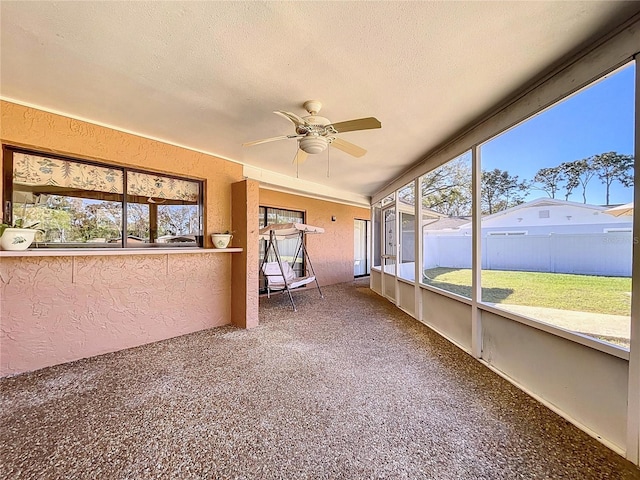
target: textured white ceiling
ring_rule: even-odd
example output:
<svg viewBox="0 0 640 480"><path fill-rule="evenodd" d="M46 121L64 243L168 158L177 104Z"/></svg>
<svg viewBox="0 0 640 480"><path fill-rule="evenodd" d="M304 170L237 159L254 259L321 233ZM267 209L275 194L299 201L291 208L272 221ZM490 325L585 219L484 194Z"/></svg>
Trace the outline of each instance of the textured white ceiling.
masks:
<svg viewBox="0 0 640 480"><path fill-rule="evenodd" d="M360 160L332 149L329 178L326 153L312 156L299 168L299 188L307 190L311 182L354 194L371 195L443 141L558 60L640 10L639 2L592 1L580 2L218 2L1 2L0 95L5 98L193 148L293 178L289 185L296 188L296 169L292 162L297 143L292 139L243 149L242 142L294 132L292 124L270 112L279 109L303 115L302 103L310 98L323 101L322 115L336 121L375 115L382 123L382 130L346 133L342 137L369 150Z"/></svg>

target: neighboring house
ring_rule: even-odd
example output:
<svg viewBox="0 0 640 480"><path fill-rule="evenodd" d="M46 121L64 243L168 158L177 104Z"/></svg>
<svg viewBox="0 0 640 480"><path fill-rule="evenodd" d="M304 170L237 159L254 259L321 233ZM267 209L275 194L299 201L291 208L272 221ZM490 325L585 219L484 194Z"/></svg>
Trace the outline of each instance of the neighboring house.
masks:
<svg viewBox="0 0 640 480"><path fill-rule="evenodd" d="M405 267L401 267L402 272L409 272L400 274L401 278L409 279L413 277L412 265L415 260L415 210L413 205L407 203L399 198L398 209L401 215L400 222L400 238L399 242L401 255L398 261L403 263ZM426 208L422 208L422 220L421 227L423 232L434 230L438 231L448 229L456 228L469 223L471 219L470 217L451 217L433 210ZM393 238L394 232L386 227L386 241L393 244Z"/></svg>
<svg viewBox="0 0 640 480"><path fill-rule="evenodd" d="M423 232L432 231L457 230L466 225L471 225L471 217L466 216L452 217L442 215L437 217L427 216L425 215L422 228Z"/></svg>
<svg viewBox="0 0 640 480"><path fill-rule="evenodd" d="M540 198L482 218L482 269L532 271L611 276L630 276L632 261L632 216L617 216L605 213L610 208L546 198ZM424 246L424 268L470 268L472 260L471 234L472 222L466 222L458 227L423 230Z"/></svg>
<svg viewBox="0 0 640 480"><path fill-rule="evenodd" d="M606 207L547 198L539 198L508 209L482 218L482 228L483 234L522 234L531 235L552 234L605 233L609 231L631 231L632 223L632 216L624 216L616 217L605 212L611 207ZM461 231L471 231L471 222L460 226Z"/></svg>

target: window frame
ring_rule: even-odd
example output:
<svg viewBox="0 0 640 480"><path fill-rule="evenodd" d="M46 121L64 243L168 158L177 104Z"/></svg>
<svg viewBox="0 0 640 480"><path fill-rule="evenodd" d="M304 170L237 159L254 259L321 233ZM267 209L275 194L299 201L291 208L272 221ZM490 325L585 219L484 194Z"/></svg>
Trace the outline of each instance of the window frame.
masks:
<svg viewBox="0 0 640 480"><path fill-rule="evenodd" d="M476 303L477 308L488 311L509 319L538 329L612 355L621 358L628 360L630 353L630 347L625 347L610 341L599 338L594 334L587 334L574 330L570 330L538 318L516 313L497 307L482 299L482 292L483 286L481 278L483 271L490 271L490 269L483 269L480 262L472 268L478 268L480 295ZM634 68L634 85L640 77L639 69L640 63L634 57L622 62L616 67L607 72L598 75L574 91L560 96L544 108L526 115L508 128L502 129L489 136L485 139L474 144L474 147L478 149L478 168L482 170L482 159L487 156L482 154L482 148L507 132L518 128L540 115L552 110L571 98L589 90L601 82L627 68ZM484 248L482 240L490 236L501 236L488 231L485 237L482 233L482 221L484 217L479 217L479 223L480 259L484 254ZM631 231L627 230L616 232L606 228L602 229L605 234L627 233L633 234L635 226L632 222ZM544 219L550 218L551 210L543 209L538 211L538 219ZM636 87L633 93L633 101L637 104L640 93ZM512 234L521 231L505 231L505 237L512 236L524 236ZM634 161L634 169L638 171L638 156L636 155ZM634 283L634 267L632 263L630 280ZM481 202L481 191L473 199ZM539 216L543 212L548 212L549 216ZM632 307L630 307L629 316L632 321ZM638 116L636 108L634 112L634 119ZM529 235L528 231L523 231L525 236ZM634 177L638 177L636 172Z"/></svg>
<svg viewBox="0 0 640 480"><path fill-rule="evenodd" d="M397 278L404 281L413 282L415 276L416 250L416 241L418 225L418 219L415 217L417 197L415 181L411 181L396 191L397 220L397 231L396 262ZM407 239L405 228L405 219L412 216L411 222L413 229L413 248L407 251L405 247L405 243ZM407 263L414 263L413 271L407 277L402 266ZM408 202L402 199L401 194L408 191L413 195L413 199ZM404 258L407 253L408 261Z"/></svg>
<svg viewBox="0 0 640 480"><path fill-rule="evenodd" d="M306 210L296 210L289 208L276 207L263 204L260 204L258 210L258 226L262 220L265 226L269 224L268 222L269 210L275 210L289 212L297 214L301 214L303 224L305 223L307 214ZM264 258L263 254L266 249L267 244L267 240L259 239L258 260L259 260L258 265L261 266ZM261 270L259 268L259 294L263 294L267 293L266 280ZM296 272L298 275L303 274L306 270L306 260L303 254L300 270ZM306 236L304 236L302 240L305 244L306 248ZM264 214L261 216L261 209L264 209ZM296 269L294 266L294 272Z"/></svg>
<svg viewBox="0 0 640 480"><path fill-rule="evenodd" d="M525 113L519 113L519 118L505 122L498 121L498 127L486 120L479 124L482 128L469 135L465 134L445 148L424 159L418 167L399 177L390 184L373 195L370 202L372 224L375 226L376 207L383 211L382 202L388 202L385 206L405 187L408 178L418 179L469 151L472 151L472 186L473 215L471 221L473 227L472 244L472 298L467 298L445 290L423 283L418 279L406 282L421 290L433 292L470 306L476 312L485 311L557 336L622 359L630 360L630 349L587 335L561 328L543 321L494 307L482 300L481 289L481 278L482 244L486 237L482 232L480 209L480 187L481 159L480 149L487 143L499 136L565 101L572 96L584 91L610 76L632 65L635 70L635 103L640 97L640 91L637 87L640 77L640 62L633 56L623 60L592 77L576 88L557 95L543 92L542 96L549 99L545 105ZM473 333L471 351L480 359L481 334ZM639 243L634 235L637 226L634 221L631 231L602 231L614 235L618 233L631 233L633 240L634 259ZM640 130L636 129L634 153L635 179L640 176L637 134ZM480 315L473 314L472 322L472 332L480 330ZM372 261L372 271L384 274L383 268L374 266ZM418 312L415 317L422 322L422 313ZM520 234L529 235L529 231L516 231ZM635 108L634 119L638 118L638 109ZM377 292L384 297L384 288ZM416 299L422 299L421 294L416 294ZM424 245L419 248L424 252ZM640 298L639 294L632 298ZM373 239L375 242L375 227ZM373 258L375 247L372 251Z"/></svg>
<svg viewBox="0 0 640 480"><path fill-rule="evenodd" d="M13 224L13 179L14 153L37 156L116 170L122 171L123 179L122 183L123 189L121 205L122 209L121 242L108 244L99 248L109 250L129 249L178 248L204 248L204 200L205 180L176 175L158 171L148 170L64 155L15 146L8 144L2 144L2 151L3 157L2 166L3 190L2 201L3 223ZM127 186L129 172L133 172L148 175L157 175L166 178L197 183L199 187L197 207L200 227L198 233L195 237L195 246L191 243L186 244L176 243L146 243L133 245L128 239L128 235L124 234L127 230L127 211L128 199ZM97 244L88 242L76 245L58 245L51 243L31 246L30 250L51 248L72 249L96 248ZM149 210L150 224L157 224L157 210L155 219L151 218L151 209Z"/></svg>
<svg viewBox="0 0 640 480"><path fill-rule="evenodd" d="M423 289L437 293L469 305L472 305L473 289L473 279L469 286L471 290L470 296L466 296L456 292L423 281L425 269L424 263L426 258L430 257L431 251L425 249L425 238L424 227L428 225L424 223L424 215L425 211L430 211L444 216L440 211L434 210L432 205L425 206L424 201L427 197L423 197L423 179L452 162L463 161L468 156L469 177L472 182L474 163L474 157L473 148L469 148L464 151L416 177L418 184L420 208L419 228L417 226L418 234L421 238L421 243L420 274L416 281L416 285ZM473 191L470 191L471 204L469 213L458 216L470 218L467 223L473 224L476 213L474 207L476 202ZM464 232L464 237L471 237L471 269L473 273L474 262L473 257L473 234Z"/></svg>

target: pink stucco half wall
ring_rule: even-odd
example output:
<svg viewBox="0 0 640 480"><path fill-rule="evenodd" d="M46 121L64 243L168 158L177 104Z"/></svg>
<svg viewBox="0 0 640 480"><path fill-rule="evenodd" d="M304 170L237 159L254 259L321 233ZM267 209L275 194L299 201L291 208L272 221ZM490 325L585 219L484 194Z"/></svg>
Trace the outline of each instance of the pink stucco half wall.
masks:
<svg viewBox="0 0 640 480"><path fill-rule="evenodd" d="M230 276L229 254L204 253L156 255L0 258L0 295L1 299L0 344L0 375L5 376L140 345L230 323L230 284L220 280L221 271Z"/></svg>

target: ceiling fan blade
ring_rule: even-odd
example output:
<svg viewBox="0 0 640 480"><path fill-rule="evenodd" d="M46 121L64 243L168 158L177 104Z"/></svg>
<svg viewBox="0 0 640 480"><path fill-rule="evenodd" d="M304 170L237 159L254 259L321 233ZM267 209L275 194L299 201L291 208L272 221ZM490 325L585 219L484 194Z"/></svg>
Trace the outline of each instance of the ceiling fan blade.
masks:
<svg viewBox="0 0 640 480"><path fill-rule="evenodd" d="M242 146L245 147L252 146L264 143L281 140L285 139L296 138L302 137L304 135L284 135L282 136L274 137L243 143Z"/></svg>
<svg viewBox="0 0 640 480"><path fill-rule="evenodd" d="M298 165L304 163L308 156L308 153L307 153L300 149L298 149L292 163L295 164L297 163Z"/></svg>
<svg viewBox="0 0 640 480"><path fill-rule="evenodd" d="M365 149L345 140L336 137L330 145L348 154L358 158L361 157L367 153Z"/></svg>
<svg viewBox="0 0 640 480"><path fill-rule="evenodd" d="M296 127L303 125L307 125L306 121L294 113L282 111L275 111L272 113L274 113L282 117L287 119L296 125Z"/></svg>
<svg viewBox="0 0 640 480"><path fill-rule="evenodd" d="M381 128L381 122L373 117L368 117L366 118L356 119L342 122L338 122L330 125L335 129L337 133L342 133L351 131L371 129Z"/></svg>

